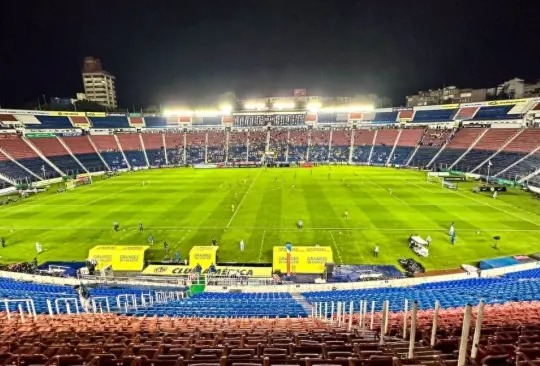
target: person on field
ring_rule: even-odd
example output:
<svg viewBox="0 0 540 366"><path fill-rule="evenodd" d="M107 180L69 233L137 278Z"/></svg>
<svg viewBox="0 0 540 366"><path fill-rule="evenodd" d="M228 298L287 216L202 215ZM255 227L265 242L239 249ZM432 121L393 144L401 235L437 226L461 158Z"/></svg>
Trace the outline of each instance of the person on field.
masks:
<svg viewBox="0 0 540 366"><path fill-rule="evenodd" d="M164 250L165 254L167 254L169 249L168 244L165 240L164 243Z"/></svg>
<svg viewBox="0 0 540 366"><path fill-rule="evenodd" d="M39 254L41 254L43 250L42 249L42 245L38 242L37 241L35 245L36 249L36 252Z"/></svg>
<svg viewBox="0 0 540 366"><path fill-rule="evenodd" d="M304 225L303 222L302 218L301 220L300 218L297 223L297 228L300 230L302 230Z"/></svg>
<svg viewBox="0 0 540 366"><path fill-rule="evenodd" d="M245 243L243 239L241 239L240 244L240 251L241 251L243 252L245 248Z"/></svg>
<svg viewBox="0 0 540 366"><path fill-rule="evenodd" d="M449 235L452 236L453 236L455 231L454 222L452 222L449 229Z"/></svg>
<svg viewBox="0 0 540 366"><path fill-rule="evenodd" d="M212 246L217 246L217 241L214 236L211 241Z"/></svg>
<svg viewBox="0 0 540 366"><path fill-rule="evenodd" d="M235 210L235 205L233 204L232 203L231 208L232 212L236 211Z"/></svg>
<svg viewBox="0 0 540 366"><path fill-rule="evenodd" d="M344 213L344 217L347 221L349 218L349 216L347 208Z"/></svg>
<svg viewBox="0 0 540 366"><path fill-rule="evenodd" d="M375 245L373 252L373 256L377 258L379 253L379 246L377 245Z"/></svg>
<svg viewBox="0 0 540 366"><path fill-rule="evenodd" d="M426 239L427 245L428 246L430 246L432 239L430 235L428 235Z"/></svg>
<svg viewBox="0 0 540 366"><path fill-rule="evenodd" d="M493 196L493 199L497 199L498 192L496 191L494 191L493 194L492 198Z"/></svg>
<svg viewBox="0 0 540 366"><path fill-rule="evenodd" d="M119 229L119 223L116 221L114 221L113 224L113 230L117 232Z"/></svg>
<svg viewBox="0 0 540 366"><path fill-rule="evenodd" d="M154 238L152 234L150 234L148 238L148 241L151 246L155 245L154 244Z"/></svg>
<svg viewBox="0 0 540 366"><path fill-rule="evenodd" d="M4 238L2 236L0 239L0 245L3 247L1 248L5 248L6 247L6 243Z"/></svg>
<svg viewBox="0 0 540 366"><path fill-rule="evenodd" d="M144 230L142 222L139 222L139 226L138 224L139 228L139 231L143 231Z"/></svg>

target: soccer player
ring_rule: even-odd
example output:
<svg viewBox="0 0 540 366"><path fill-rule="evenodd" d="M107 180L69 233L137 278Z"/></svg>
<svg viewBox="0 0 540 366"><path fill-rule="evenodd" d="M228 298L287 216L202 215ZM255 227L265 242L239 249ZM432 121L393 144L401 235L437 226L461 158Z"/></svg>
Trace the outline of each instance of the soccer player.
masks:
<svg viewBox="0 0 540 366"><path fill-rule="evenodd" d="M240 244L240 251L241 251L243 252L245 248L245 243L243 239L241 239Z"/></svg>
<svg viewBox="0 0 540 366"><path fill-rule="evenodd" d="M0 244L2 247L3 248L7 247L6 246L5 240L2 236L0 239Z"/></svg>
<svg viewBox="0 0 540 366"><path fill-rule="evenodd" d="M452 236L453 236L455 231L454 222L452 222L449 229L449 235Z"/></svg>
<svg viewBox="0 0 540 366"><path fill-rule="evenodd" d="M212 245L213 246L217 246L217 241L214 236L211 241Z"/></svg>
<svg viewBox="0 0 540 366"><path fill-rule="evenodd" d="M301 219L299 219L297 225L298 229L303 230L303 220Z"/></svg>
<svg viewBox="0 0 540 366"><path fill-rule="evenodd" d="M344 213L344 217L347 221L349 218L349 216L347 208Z"/></svg>
<svg viewBox="0 0 540 366"><path fill-rule="evenodd" d="M377 245L375 245L373 252L373 256L376 257L378 257L379 250L379 246Z"/></svg>
<svg viewBox="0 0 540 366"><path fill-rule="evenodd" d="M235 193L235 199L239 198L238 197L238 195L236 191Z"/></svg>
<svg viewBox="0 0 540 366"><path fill-rule="evenodd" d="M114 231L118 231L119 229L119 223L116 221L114 221L113 224L113 229Z"/></svg>
<svg viewBox="0 0 540 366"><path fill-rule="evenodd" d="M450 237L450 242L453 246L454 244L455 246L456 236L455 232L453 232Z"/></svg>
<svg viewBox="0 0 540 366"><path fill-rule="evenodd" d="M497 194L498 194L496 190L493 192L493 199L497 199Z"/></svg>
<svg viewBox="0 0 540 366"><path fill-rule="evenodd" d="M178 264L180 263L180 254L177 250L175 253L175 263Z"/></svg>
<svg viewBox="0 0 540 366"><path fill-rule="evenodd" d="M427 245L428 246L430 246L430 244L432 240L431 236L429 234L426 239Z"/></svg>
<svg viewBox="0 0 540 366"><path fill-rule="evenodd" d="M235 205L233 204L232 203L231 208L232 212L236 211L235 210Z"/></svg>
<svg viewBox="0 0 540 366"><path fill-rule="evenodd" d="M148 237L148 241L151 247L152 246L154 245L154 238L152 234L151 233Z"/></svg>
<svg viewBox="0 0 540 366"><path fill-rule="evenodd" d="M165 240L164 243L164 250L166 255L168 252L169 246L168 248L168 244Z"/></svg>
<svg viewBox="0 0 540 366"><path fill-rule="evenodd" d="M42 253L42 245L38 242L37 241L35 245L37 253L40 254Z"/></svg>
<svg viewBox="0 0 540 366"><path fill-rule="evenodd" d="M139 231L143 231L144 230L142 222L139 222Z"/></svg>

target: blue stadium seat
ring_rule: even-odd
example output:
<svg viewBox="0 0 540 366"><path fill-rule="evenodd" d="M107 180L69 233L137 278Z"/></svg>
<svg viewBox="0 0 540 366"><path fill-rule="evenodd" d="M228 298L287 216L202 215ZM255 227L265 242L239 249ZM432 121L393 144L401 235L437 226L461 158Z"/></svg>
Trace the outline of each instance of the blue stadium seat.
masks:
<svg viewBox="0 0 540 366"><path fill-rule="evenodd" d="M372 148L372 146L368 145L366 146L354 146L353 151L352 161L356 163L367 163L368 161L370 152Z"/></svg>
<svg viewBox="0 0 540 366"><path fill-rule="evenodd" d="M145 126L148 128L164 128L168 127L167 124L166 118L164 117L145 116L144 118L145 122Z"/></svg>
<svg viewBox="0 0 540 366"><path fill-rule="evenodd" d="M420 167L425 167L433 158L437 153L439 151L440 147L420 147L414 156L409 165L411 166Z"/></svg>
<svg viewBox="0 0 540 366"><path fill-rule="evenodd" d="M511 119L516 119L521 118L521 114L507 114L515 105L506 105L504 106L487 106L481 107L475 115L473 120L490 120Z"/></svg>
<svg viewBox="0 0 540 366"><path fill-rule="evenodd" d="M84 154L75 154L76 158L85 166L88 171L93 172L98 171L102 171L106 170L104 165L102 161L96 153L88 153Z"/></svg>
<svg viewBox="0 0 540 366"><path fill-rule="evenodd" d="M150 166L158 166L166 164L164 151L161 149L152 149L148 150L147 148L146 152Z"/></svg>
<svg viewBox="0 0 540 366"><path fill-rule="evenodd" d="M445 167L450 165L456 161L466 150L464 149L459 149L445 148L440 154L437 158L432 165L434 167Z"/></svg>
<svg viewBox="0 0 540 366"><path fill-rule="evenodd" d="M370 163L372 165L382 165L386 164L386 162L391 151L393 147L391 146L374 146L373 151Z"/></svg>
<svg viewBox="0 0 540 366"><path fill-rule="evenodd" d="M324 162L328 161L329 152L328 147L329 146L311 146L309 150L309 161L312 162Z"/></svg>
<svg viewBox="0 0 540 366"><path fill-rule="evenodd" d="M344 162L348 161L349 155L349 146L332 146L330 150L330 154L329 161L332 162Z"/></svg>
<svg viewBox="0 0 540 366"><path fill-rule="evenodd" d="M146 161L143 152L138 150L133 150L129 151L124 151L124 153L129 164L133 167L137 167L146 166Z"/></svg>
<svg viewBox="0 0 540 366"><path fill-rule="evenodd" d="M454 116L459 109L439 109L437 110L417 110L414 115L413 120L415 122L450 122L453 120Z"/></svg>
<svg viewBox="0 0 540 366"><path fill-rule="evenodd" d="M397 111L393 111L389 112L380 112L376 113L372 123L376 124L379 123L395 123L397 119L398 113Z"/></svg>
<svg viewBox="0 0 540 366"><path fill-rule="evenodd" d="M60 116L42 116L36 115L36 117L42 124L34 124L26 125L27 128L34 129L72 129L74 128L70 121L68 117Z"/></svg>
<svg viewBox="0 0 540 366"><path fill-rule="evenodd" d="M405 165L405 164L415 149L415 147L401 147L397 146L395 149L390 162L392 164L401 165Z"/></svg>
<svg viewBox="0 0 540 366"><path fill-rule="evenodd" d="M499 177L508 179L512 180L516 179L518 180L537 170L540 165L540 154L533 154L519 163L514 166L503 173Z"/></svg>
<svg viewBox="0 0 540 366"><path fill-rule="evenodd" d="M105 117L88 117L94 128L130 128L129 122L127 117L123 116L109 116Z"/></svg>
<svg viewBox="0 0 540 366"><path fill-rule="evenodd" d="M124 161L122 154L119 152L101 152L101 154L104 159L112 170L117 169L127 168L127 166L125 162Z"/></svg>
<svg viewBox="0 0 540 366"><path fill-rule="evenodd" d="M27 181L31 182L37 180L36 178L18 165L10 160L0 161L0 172L6 176L16 181L23 182L23 183Z"/></svg>

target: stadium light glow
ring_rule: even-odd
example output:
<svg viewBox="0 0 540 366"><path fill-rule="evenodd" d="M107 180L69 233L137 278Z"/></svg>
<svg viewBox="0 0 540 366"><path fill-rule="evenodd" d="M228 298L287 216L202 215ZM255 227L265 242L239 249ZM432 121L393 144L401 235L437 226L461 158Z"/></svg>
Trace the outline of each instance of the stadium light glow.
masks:
<svg viewBox="0 0 540 366"><path fill-rule="evenodd" d="M334 107L322 108L321 111L324 112L344 112L342 113L349 112L364 112L371 111L375 108L373 106L363 105L360 105L356 106L350 106Z"/></svg>
<svg viewBox="0 0 540 366"><path fill-rule="evenodd" d="M260 103L252 102L254 103L249 103L245 104L244 108L247 110L262 110L266 109L266 105L264 103Z"/></svg>
<svg viewBox="0 0 540 366"><path fill-rule="evenodd" d="M279 102L275 102L273 106L274 106L275 109L291 109L295 108L295 103L293 102L289 102L277 101Z"/></svg>
<svg viewBox="0 0 540 366"><path fill-rule="evenodd" d="M307 109L312 112L317 112L321 107L321 103L319 102L312 102L307 105Z"/></svg>
<svg viewBox="0 0 540 366"><path fill-rule="evenodd" d="M227 114L230 114L231 113L233 109L231 105L222 105L220 108L221 111Z"/></svg>
<svg viewBox="0 0 540 366"><path fill-rule="evenodd" d="M188 110L184 110L168 109L164 109L163 114L165 117L176 116L192 116L194 113L194 111Z"/></svg>

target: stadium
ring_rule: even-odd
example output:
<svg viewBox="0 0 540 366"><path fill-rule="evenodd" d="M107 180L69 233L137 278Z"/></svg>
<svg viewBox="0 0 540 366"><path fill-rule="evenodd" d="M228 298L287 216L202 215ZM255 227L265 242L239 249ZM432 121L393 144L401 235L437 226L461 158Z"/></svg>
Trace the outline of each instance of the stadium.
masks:
<svg viewBox="0 0 540 366"><path fill-rule="evenodd" d="M167 112L163 115L15 110L0 110L0 178L2 182L0 295L2 340L0 362L11 363L74 365L87 364L229 365L322 364L342 365L457 364L535 364L540 293L539 240L540 146L540 98L406 108L331 110Z"/></svg>

